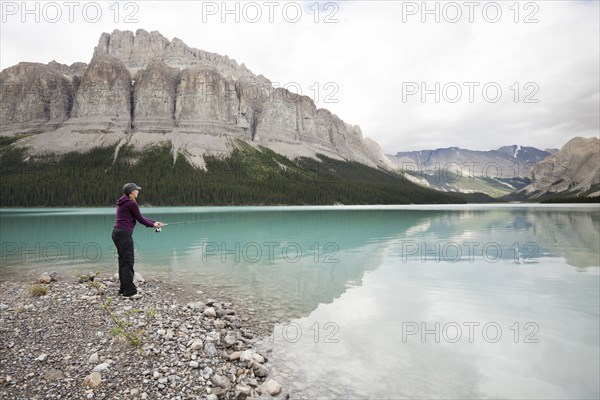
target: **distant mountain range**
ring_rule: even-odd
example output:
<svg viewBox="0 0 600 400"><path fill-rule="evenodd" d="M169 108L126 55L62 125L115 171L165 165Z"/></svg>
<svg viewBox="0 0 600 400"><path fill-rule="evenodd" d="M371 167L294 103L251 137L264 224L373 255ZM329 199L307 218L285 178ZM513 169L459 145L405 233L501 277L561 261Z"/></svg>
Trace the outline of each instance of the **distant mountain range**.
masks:
<svg viewBox="0 0 600 400"><path fill-rule="evenodd" d="M468 150L455 147L406 152L400 152L394 155L388 155L389 159L414 182L443 191L468 193L481 192L493 197L500 197L522 188L531 183L529 176L535 164L551 155L551 152L531 147L512 145L489 151Z"/></svg>
<svg viewBox="0 0 600 400"><path fill-rule="evenodd" d="M455 147L397 153L387 157L413 182L445 192L482 193L505 200L541 200L556 197L563 198L581 195L590 197L600 195L600 144L598 138L582 138L578 137L571 140L560 149L541 150L536 148L516 145L502 147L496 150L484 151L468 150Z"/></svg>

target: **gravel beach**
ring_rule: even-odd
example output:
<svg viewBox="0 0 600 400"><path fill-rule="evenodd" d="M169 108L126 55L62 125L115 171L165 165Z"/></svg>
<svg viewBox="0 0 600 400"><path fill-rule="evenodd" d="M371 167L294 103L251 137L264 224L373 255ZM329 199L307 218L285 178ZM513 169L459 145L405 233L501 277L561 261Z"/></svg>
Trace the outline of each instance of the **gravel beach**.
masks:
<svg viewBox="0 0 600 400"><path fill-rule="evenodd" d="M253 345L263 336L268 335L268 326L257 320L254 309L249 305L233 304L197 285L176 284L151 278L145 280L137 274L141 297L133 300L118 295L118 282L114 276L91 275L73 276L46 273L33 279L0 282L0 399L222 399L271 398L285 399L290 396L269 371L269 349L260 354Z"/></svg>

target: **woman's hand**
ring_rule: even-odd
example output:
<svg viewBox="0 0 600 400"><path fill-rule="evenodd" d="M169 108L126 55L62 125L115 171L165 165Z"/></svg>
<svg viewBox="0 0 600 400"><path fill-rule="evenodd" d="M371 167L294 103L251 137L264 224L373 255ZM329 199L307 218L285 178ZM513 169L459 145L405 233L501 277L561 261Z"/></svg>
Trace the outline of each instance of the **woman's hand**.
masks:
<svg viewBox="0 0 600 400"><path fill-rule="evenodd" d="M154 223L154 228L162 228L164 225L164 223L160 222L159 223L158 221Z"/></svg>

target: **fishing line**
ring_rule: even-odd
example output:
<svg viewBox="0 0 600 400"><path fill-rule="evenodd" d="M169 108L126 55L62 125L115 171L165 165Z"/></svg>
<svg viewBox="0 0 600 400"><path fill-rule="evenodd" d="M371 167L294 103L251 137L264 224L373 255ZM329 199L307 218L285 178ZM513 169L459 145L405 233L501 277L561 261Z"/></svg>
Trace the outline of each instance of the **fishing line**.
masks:
<svg viewBox="0 0 600 400"><path fill-rule="evenodd" d="M196 219L198 220L178 221L179 222L164 223L163 226L172 225L184 224L193 223L203 222L216 221L223 221L227 219L206 219L208 220L200 219ZM155 232L157 233L161 232L162 228L155 228Z"/></svg>

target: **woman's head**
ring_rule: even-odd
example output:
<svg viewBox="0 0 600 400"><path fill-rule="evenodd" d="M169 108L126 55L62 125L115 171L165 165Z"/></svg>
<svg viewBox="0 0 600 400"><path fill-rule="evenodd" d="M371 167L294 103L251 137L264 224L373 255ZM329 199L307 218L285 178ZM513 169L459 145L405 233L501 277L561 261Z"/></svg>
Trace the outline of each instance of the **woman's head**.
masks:
<svg viewBox="0 0 600 400"><path fill-rule="evenodd" d="M137 185L138 184L132 183L128 183L124 185L122 190L124 195L126 195L133 200L136 200L139 192L142 188Z"/></svg>

